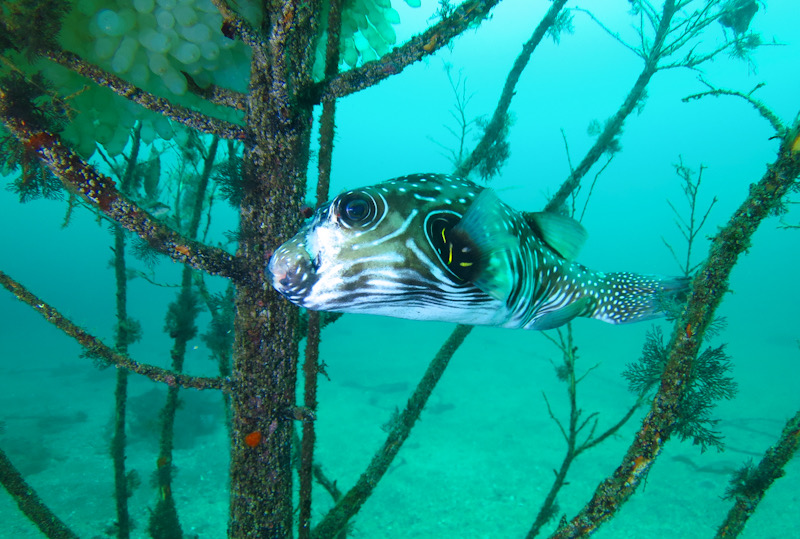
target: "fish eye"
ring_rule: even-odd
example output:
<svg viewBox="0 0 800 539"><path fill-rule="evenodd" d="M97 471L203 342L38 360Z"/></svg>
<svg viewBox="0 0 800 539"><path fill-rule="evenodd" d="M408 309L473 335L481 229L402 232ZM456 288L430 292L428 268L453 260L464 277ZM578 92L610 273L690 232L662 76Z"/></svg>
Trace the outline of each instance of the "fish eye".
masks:
<svg viewBox="0 0 800 539"><path fill-rule="evenodd" d="M344 224L352 226L362 226L368 223L376 214L376 207L372 198L362 193L349 193L343 197L339 203L339 213Z"/></svg>
<svg viewBox="0 0 800 539"><path fill-rule="evenodd" d="M369 206L367 202L362 199L356 199L349 202L345 207L345 213L349 220L357 222L364 220L368 216L369 210Z"/></svg>

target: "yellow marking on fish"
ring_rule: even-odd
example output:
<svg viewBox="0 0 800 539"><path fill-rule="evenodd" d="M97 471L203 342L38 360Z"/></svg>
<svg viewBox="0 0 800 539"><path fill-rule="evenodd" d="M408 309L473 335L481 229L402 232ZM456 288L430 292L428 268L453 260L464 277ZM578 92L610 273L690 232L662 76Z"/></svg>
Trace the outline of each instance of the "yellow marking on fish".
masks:
<svg viewBox="0 0 800 539"><path fill-rule="evenodd" d="M453 244L448 244L449 248L448 265L452 263L453 259Z"/></svg>
<svg viewBox="0 0 800 539"><path fill-rule="evenodd" d="M468 267L474 264L470 262L461 262L459 265L462 267Z"/></svg>

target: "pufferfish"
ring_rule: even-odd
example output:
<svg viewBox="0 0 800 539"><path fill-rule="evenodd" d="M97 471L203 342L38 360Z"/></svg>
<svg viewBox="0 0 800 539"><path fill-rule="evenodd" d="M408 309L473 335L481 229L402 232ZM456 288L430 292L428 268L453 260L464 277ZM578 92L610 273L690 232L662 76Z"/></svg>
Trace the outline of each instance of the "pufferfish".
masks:
<svg viewBox="0 0 800 539"><path fill-rule="evenodd" d="M661 316L665 298L686 293L687 279L593 271L572 260L586 239L586 232L576 220L549 212L522 214L503 203L491 189L483 188L467 180L440 174L415 174L344 192L320 207L296 235L276 250L269 263L272 286L292 303L311 310L373 314L410 319L542 330L556 328L577 317L588 317L615 324L646 320Z"/></svg>

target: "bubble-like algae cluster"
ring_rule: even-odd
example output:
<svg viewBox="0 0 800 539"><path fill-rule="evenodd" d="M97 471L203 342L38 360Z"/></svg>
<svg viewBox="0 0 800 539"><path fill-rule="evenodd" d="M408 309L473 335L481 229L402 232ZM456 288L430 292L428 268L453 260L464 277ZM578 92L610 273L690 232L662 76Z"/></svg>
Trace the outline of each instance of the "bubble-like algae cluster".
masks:
<svg viewBox="0 0 800 539"><path fill-rule="evenodd" d="M250 52L244 44L224 37L221 32L222 17L209 0L78 0L65 21L59 38L63 47L78 54L83 58L149 92L234 123L241 118L241 112L210 105L188 92L187 75L201 86L213 84L239 91L246 90ZM87 84L85 79L63 68L51 65L46 68L62 93L73 96L73 109L80 110L66 134L84 155L92 154L94 140L103 145L109 154L117 156L127 142L130 129L137 120L142 123L141 141L148 143L158 137L167 141L177 136L180 144L187 135L170 121L102 88Z"/></svg>
<svg viewBox="0 0 800 539"><path fill-rule="evenodd" d="M374 60L387 53L396 41L396 34L392 25L399 24L400 20L398 12L392 8L390 0L351 0L344 3L340 41L341 56L344 63L352 67L364 62ZM421 0L406 0L407 4L413 7L419 7Z"/></svg>
<svg viewBox="0 0 800 539"><path fill-rule="evenodd" d="M58 42L65 49L146 91L229 122L241 122L242 111L212 105L191 93L192 81L203 88L213 85L241 92L246 92L249 77L250 49L240 41L226 38L221 31L223 18L210 0L77 0L63 21ZM87 80L66 68L41 60L35 65L52 80L58 93L67 97L71 121L63 134L85 158L93 155L97 142L112 156L118 155L128 142L130 129L138 121L142 124L141 141L148 144L157 138L184 143L188 132L175 123ZM344 0L340 41L342 67L353 67L378 58L389 51L397 39L393 26L400 22L399 14L391 5L391 0ZM260 26L262 17L260 4L251 0L241 0L235 5L240 14L255 26ZM318 44L315 74L322 79L326 31L323 27ZM412 7L419 6L421 0L404 0ZM12 4L23 4L25 0L12 0ZM21 57L14 64L25 64Z"/></svg>

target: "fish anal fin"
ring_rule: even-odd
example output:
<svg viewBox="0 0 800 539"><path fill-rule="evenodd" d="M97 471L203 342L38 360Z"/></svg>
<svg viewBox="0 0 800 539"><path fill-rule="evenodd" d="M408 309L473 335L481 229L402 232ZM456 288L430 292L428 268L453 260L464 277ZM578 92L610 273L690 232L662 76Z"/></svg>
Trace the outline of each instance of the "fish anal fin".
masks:
<svg viewBox="0 0 800 539"><path fill-rule="evenodd" d="M537 330L547 330L559 327L567 323L577 317L586 313L593 300L589 296L585 296L557 310L547 313L536 320L530 328Z"/></svg>

